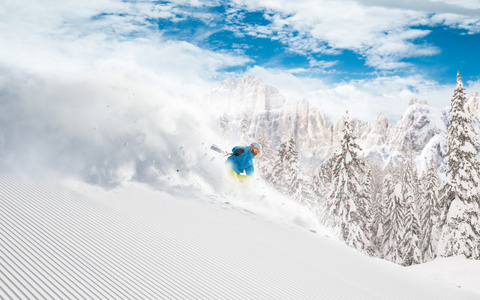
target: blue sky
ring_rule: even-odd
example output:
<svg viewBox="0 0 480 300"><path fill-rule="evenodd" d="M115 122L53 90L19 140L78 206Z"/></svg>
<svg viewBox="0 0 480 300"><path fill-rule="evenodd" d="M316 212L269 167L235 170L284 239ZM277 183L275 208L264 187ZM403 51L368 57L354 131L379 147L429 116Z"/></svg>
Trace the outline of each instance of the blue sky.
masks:
<svg viewBox="0 0 480 300"><path fill-rule="evenodd" d="M438 15L426 12L424 17L431 25L418 25L419 21L405 24L396 30L415 30L424 32L417 37L401 40L405 44L410 43L411 47L403 52L387 54L383 59L392 60L401 66L392 67L367 63L368 52L358 47L335 47L326 39L312 37L308 32L301 32L293 25L284 27L282 33L276 32L277 27L271 19L275 12L260 5L250 10L225 3L208 7L182 6L180 11L190 13L186 15L181 13L170 19L157 19L158 27L167 39L186 41L209 50L243 55L252 60L248 63L229 70L241 73L256 65L266 68L290 70L297 69L305 69L302 76L314 76L328 79L331 83L355 79L370 78L385 74L404 76L414 73L419 73L442 84L454 81L456 72L460 70L465 81L479 79L480 56L478 52L480 45L480 24L477 19L475 23L464 27L457 23L448 26L446 20L432 21ZM307 44L302 52L288 44L296 39L304 39L306 43L312 43L310 50ZM209 14L210 18L204 19L196 16L196 14ZM316 51L313 47L325 47L327 51ZM391 31L395 33L383 32L385 36L399 33ZM283 36L286 34L291 35L291 41ZM414 48L424 48L424 53L418 50ZM282 18L292 17L286 13ZM321 62L317 66L310 62ZM322 7L321 0L317 6ZM279 10L279 14L285 13ZM370 22L367 18L364 22Z"/></svg>
<svg viewBox="0 0 480 300"><path fill-rule="evenodd" d="M452 80L452 74L460 71L464 81L472 80L475 81L480 78L480 56L476 50L480 48L480 34L469 34L463 29L453 29L443 26L428 28L432 32L424 38L421 42L425 42L434 45L439 48L439 53L435 55L422 57L417 57L406 59L406 61L411 62L416 70L425 74L429 77L442 83L447 83Z"/></svg>
<svg viewBox="0 0 480 300"><path fill-rule="evenodd" d="M131 74L132 68L162 82L168 90L187 93L188 97L199 98L212 86L230 77L256 76L278 89L290 100L309 99L333 118L339 117L348 109L357 117L370 120L382 112L393 121L397 120L405 110L411 98L420 98L439 108L447 106L453 93L457 71L461 72L467 91L480 91L480 59L477 53L480 45L480 0L406 0L402 1L370 0L187 0L164 1L76 0L63 1L47 0L40 4L32 0L19 0L0 3L0 43L9 46L0 48L0 67L42 76L49 74L91 75L93 70L110 70Z"/></svg>

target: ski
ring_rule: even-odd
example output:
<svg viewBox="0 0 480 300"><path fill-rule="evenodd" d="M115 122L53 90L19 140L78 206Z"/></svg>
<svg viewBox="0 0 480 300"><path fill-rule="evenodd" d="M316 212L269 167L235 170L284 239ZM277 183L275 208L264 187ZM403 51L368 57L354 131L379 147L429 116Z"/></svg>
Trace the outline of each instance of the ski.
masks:
<svg viewBox="0 0 480 300"><path fill-rule="evenodd" d="M214 144L212 144L210 148L212 150L221 154L225 156L231 155L232 154L228 152L224 150L223 150L218 146Z"/></svg>

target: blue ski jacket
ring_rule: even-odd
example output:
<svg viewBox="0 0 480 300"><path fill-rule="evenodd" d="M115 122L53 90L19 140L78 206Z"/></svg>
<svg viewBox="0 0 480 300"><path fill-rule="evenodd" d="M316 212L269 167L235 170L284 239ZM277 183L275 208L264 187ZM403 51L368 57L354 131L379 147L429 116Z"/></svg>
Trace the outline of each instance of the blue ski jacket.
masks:
<svg viewBox="0 0 480 300"><path fill-rule="evenodd" d="M247 176L253 176L254 170L253 158L255 157L253 153L250 152L250 146L245 147L237 146L232 149L233 154L227 158L225 164L232 169L238 174L241 174L244 170ZM238 156L234 153L239 153L239 155ZM243 149L243 153L240 153L242 150Z"/></svg>

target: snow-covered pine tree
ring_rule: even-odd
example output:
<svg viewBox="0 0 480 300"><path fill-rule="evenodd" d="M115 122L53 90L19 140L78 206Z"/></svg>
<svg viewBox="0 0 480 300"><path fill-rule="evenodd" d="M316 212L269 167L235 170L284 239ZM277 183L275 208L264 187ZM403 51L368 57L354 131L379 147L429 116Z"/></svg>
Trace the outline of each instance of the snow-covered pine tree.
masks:
<svg viewBox="0 0 480 300"><path fill-rule="evenodd" d="M439 236L438 228L437 225L439 221L440 215L439 190L441 185L441 181L439 177L435 161L434 161L432 157L429 168L421 180L423 188L422 200L419 206L420 222L420 226L422 230L420 247L422 251L422 262L427 262L436 258L436 252Z"/></svg>
<svg viewBox="0 0 480 300"><path fill-rule="evenodd" d="M298 160L298 153L296 150L296 145L295 136L293 133L287 143L287 150L285 160L285 175L285 188L287 192L286 194L294 198L297 202L302 203L302 194L303 182L302 175L300 171Z"/></svg>
<svg viewBox="0 0 480 300"><path fill-rule="evenodd" d="M327 202L327 207L331 224L339 230L339 236L346 244L366 253L368 252L371 246L367 228L368 224L365 216L361 214L361 207L365 207L363 191L362 186L364 174L364 161L357 157L357 151L361 150L356 142L353 133L352 126L347 115L345 119L343 132L344 134L341 144L340 154L336 155L333 171L333 175L332 188L329 194Z"/></svg>
<svg viewBox="0 0 480 300"><path fill-rule="evenodd" d="M405 208L403 202L403 191L401 183L401 177L398 166L395 168L390 170L389 174L386 175L384 181L384 192L383 207L382 242L382 257L385 259L398 264L404 264L403 258L404 256L401 247L402 242L404 238L404 228Z"/></svg>
<svg viewBox="0 0 480 300"><path fill-rule="evenodd" d="M475 134L472 124L471 115L466 105L466 99L461 76L457 72L457 85L451 103L447 140L448 146L447 157L448 169L446 175L447 179L443 193L446 198L441 200L445 203L444 222L437 252L438 256L446 257L460 255L474 259L480 259L480 247L479 188L480 184L478 163L476 159L477 151L477 146Z"/></svg>
<svg viewBox="0 0 480 300"><path fill-rule="evenodd" d="M381 200L382 193L383 187L383 181L385 174L384 166L376 162L370 161L367 160L366 164L369 170L371 170L371 192L372 202L377 202Z"/></svg>
<svg viewBox="0 0 480 300"><path fill-rule="evenodd" d="M298 157L298 153L295 148L296 148L295 138L293 134L288 140L284 135L281 140L272 172L272 178L271 182L277 190L286 195L290 196L299 202L302 202L302 191L303 179L299 168Z"/></svg>
<svg viewBox="0 0 480 300"><path fill-rule="evenodd" d="M302 181L302 192L301 196L302 202L303 203L310 209L315 212L316 212L318 205L318 200L317 195L315 190L314 179L315 176L311 176L301 173L303 174Z"/></svg>
<svg viewBox="0 0 480 300"><path fill-rule="evenodd" d="M371 206L370 210L371 222L370 228L369 230L371 234L371 240L374 252L374 256L382 257L381 250L383 230L382 228L383 220L383 208L382 204L383 194L383 183L385 175L384 172L383 167L379 164L371 161L367 161L367 165L370 171L369 172L371 176L370 183Z"/></svg>
<svg viewBox="0 0 480 300"><path fill-rule="evenodd" d="M401 246L403 255L403 265L407 266L420 263L422 255L420 247L421 232L420 227L419 218L417 212L417 204L420 200L418 172L411 156L409 156L404 165L402 172L402 182L403 198L405 210L404 229L404 237Z"/></svg>
<svg viewBox="0 0 480 300"><path fill-rule="evenodd" d="M417 168L412 156L408 155L404 163L403 172L403 180L405 184L407 194L405 194L405 198L411 200L415 205L419 202L420 198L420 191L419 178Z"/></svg>
<svg viewBox="0 0 480 300"><path fill-rule="evenodd" d="M314 188L317 194L320 199L326 199L330 190L330 187L332 183L333 177L333 169L335 162L336 156L332 156L320 165L320 166L314 177Z"/></svg>
<svg viewBox="0 0 480 300"><path fill-rule="evenodd" d="M272 182L272 171L275 164L275 152L273 148L271 140L267 140L265 132L258 136L258 143L262 146L262 151L260 155L256 159L258 165L259 175L267 182Z"/></svg>
<svg viewBox="0 0 480 300"><path fill-rule="evenodd" d="M250 120L247 114L244 114L242 118L241 124L241 128L240 128L242 136L242 140L243 144L247 145L250 144L250 138L249 134L250 124Z"/></svg>
<svg viewBox="0 0 480 300"><path fill-rule="evenodd" d="M369 169L368 170L366 173L364 183L364 195L368 201L369 206L371 206L372 192L373 182L373 178L372 171L373 170Z"/></svg>
<svg viewBox="0 0 480 300"><path fill-rule="evenodd" d="M368 251L369 255L373 256L375 252L372 240L372 231L374 220L374 215L372 214L373 210L372 195L373 181L373 177L372 170L368 169L363 185L363 190L362 194L364 198L360 202L362 205L359 206L359 213L364 216L366 224L365 225L365 232L370 238L370 247Z"/></svg>
<svg viewBox="0 0 480 300"><path fill-rule="evenodd" d="M363 188L362 195L364 198L364 202L365 206L361 207L362 211L362 214L366 217L368 217L368 226L370 227L372 223L371 214L370 214L372 207L372 195L373 179L372 170L368 169L366 176L365 174L365 179L363 182Z"/></svg>
<svg viewBox="0 0 480 300"><path fill-rule="evenodd" d="M315 197L315 206L313 209L319 219L324 225L328 225L329 213L328 215L327 204L328 194L330 190L333 178L333 169L335 162L335 157L337 156L332 156L320 165L319 169L314 175L312 179L313 190Z"/></svg>
<svg viewBox="0 0 480 300"><path fill-rule="evenodd" d="M274 164L272 170L272 176L269 182L279 191L286 194L285 183L285 176L284 178L285 171L285 167L286 163L285 162L287 154L287 145L288 141L284 135L280 141L279 147L276 154Z"/></svg>

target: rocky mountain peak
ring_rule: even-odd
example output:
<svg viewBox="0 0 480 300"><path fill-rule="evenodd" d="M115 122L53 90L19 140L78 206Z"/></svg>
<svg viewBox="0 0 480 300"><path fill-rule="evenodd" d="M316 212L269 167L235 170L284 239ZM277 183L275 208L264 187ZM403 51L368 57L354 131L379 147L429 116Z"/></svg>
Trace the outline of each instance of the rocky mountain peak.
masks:
<svg viewBox="0 0 480 300"><path fill-rule="evenodd" d="M227 115L230 123L231 140L226 143L238 143L240 138L240 131L242 120L247 116L250 123L248 133L251 139L255 139L264 134L272 143L274 147L278 146L281 136L294 134L297 142L297 150L303 163L310 165L318 165L330 157L339 145L342 137L343 118L333 123L317 108L307 99L302 99L295 103L289 103L277 89L266 84L260 79L250 76L242 78L226 80L210 90L204 97L205 101L214 112L214 118ZM382 113L373 121L367 122L356 119L352 119L354 133L357 138L357 142L363 150L363 154L384 164L393 158L396 161L402 161L402 157L411 155L415 158L420 171L425 170L433 156L439 166L443 163L442 159L446 152L445 140L447 132L448 114L445 110L433 108L424 100L412 99L408 108L396 124L391 124ZM480 93L469 93L468 98L469 107L473 113L480 114ZM219 124L217 119L215 127Z"/></svg>
<svg viewBox="0 0 480 300"><path fill-rule="evenodd" d="M389 125L388 118L383 114L379 114L376 119L375 122L379 124L381 124L379 125L386 129Z"/></svg>
<svg viewBox="0 0 480 300"><path fill-rule="evenodd" d="M414 98L413 97L409 103L409 106L417 104L428 105L428 102L425 100L421 100Z"/></svg>
<svg viewBox="0 0 480 300"><path fill-rule="evenodd" d="M479 116L480 116L480 93L478 92L470 92L469 94L468 92L466 96L467 100L467 104L470 111L471 112L476 115Z"/></svg>
<svg viewBox="0 0 480 300"><path fill-rule="evenodd" d="M204 101L209 108L216 112L220 111L228 115L246 115L250 117L257 111L262 111L274 109L282 107L286 101L285 99L276 88L266 85L261 79L251 76L235 79L228 79L223 81L217 86L210 89L204 97Z"/></svg>

